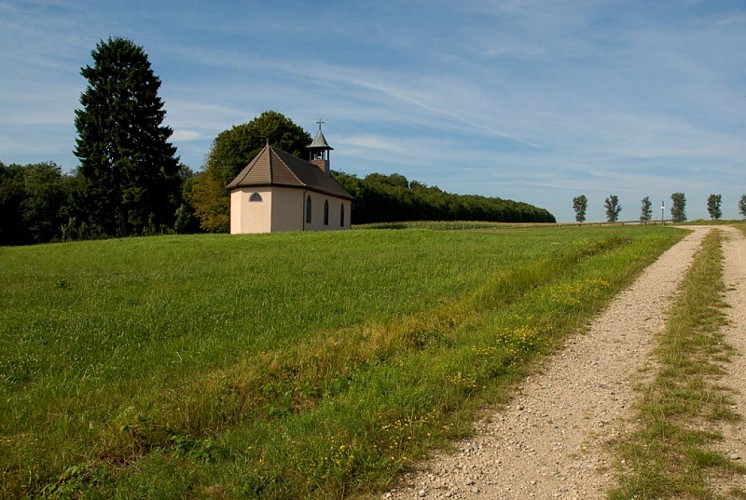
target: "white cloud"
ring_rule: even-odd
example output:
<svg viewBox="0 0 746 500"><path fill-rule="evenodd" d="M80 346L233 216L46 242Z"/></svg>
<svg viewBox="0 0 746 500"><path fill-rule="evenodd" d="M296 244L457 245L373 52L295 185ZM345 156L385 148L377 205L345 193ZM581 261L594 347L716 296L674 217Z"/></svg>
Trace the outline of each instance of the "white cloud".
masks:
<svg viewBox="0 0 746 500"><path fill-rule="evenodd" d="M172 134L171 139L175 141L186 142L198 140L203 138L198 131L179 129L175 129Z"/></svg>

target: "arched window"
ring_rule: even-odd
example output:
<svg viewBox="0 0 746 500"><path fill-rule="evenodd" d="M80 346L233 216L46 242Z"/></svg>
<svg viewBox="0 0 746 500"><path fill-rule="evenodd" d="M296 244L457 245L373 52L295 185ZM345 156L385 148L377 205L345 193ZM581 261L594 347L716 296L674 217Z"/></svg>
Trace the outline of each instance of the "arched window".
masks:
<svg viewBox="0 0 746 500"><path fill-rule="evenodd" d="M345 221L345 208L344 203L341 204L340 215L340 227L344 227Z"/></svg>
<svg viewBox="0 0 746 500"><path fill-rule="evenodd" d="M329 224L329 205L328 200L325 200L324 207L324 225L328 226Z"/></svg>
<svg viewBox="0 0 746 500"><path fill-rule="evenodd" d="M306 201L306 223L309 224L312 222L312 202L311 197L309 194Z"/></svg>
<svg viewBox="0 0 746 500"><path fill-rule="evenodd" d="M251 194L249 200L251 202L259 202L263 201L262 198L261 194L257 192L255 192Z"/></svg>

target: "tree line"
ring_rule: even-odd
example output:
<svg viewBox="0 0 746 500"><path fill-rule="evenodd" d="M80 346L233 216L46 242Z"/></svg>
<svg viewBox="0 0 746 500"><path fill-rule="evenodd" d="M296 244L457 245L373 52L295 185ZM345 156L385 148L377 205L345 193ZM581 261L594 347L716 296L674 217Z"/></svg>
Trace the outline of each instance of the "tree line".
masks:
<svg viewBox="0 0 746 500"><path fill-rule="evenodd" d="M410 181L404 176L396 173L388 175L373 173L361 178L354 175L340 172L333 172L334 177L355 198L353 201L352 220L354 224L427 220L438 220L451 221L458 220L504 222L556 222L555 217L547 210L525 203L493 197L473 195L459 195L448 193L435 186L429 186L414 180Z"/></svg>
<svg viewBox="0 0 746 500"><path fill-rule="evenodd" d="M92 217L86 193L86 179L77 171L66 174L55 162L44 162L24 165L14 164L6 165L0 161L0 245L22 245L40 243L93 239L118 236L115 230L110 233ZM183 166L179 176L180 191L164 204L173 213L169 220L159 221L149 214L140 228L131 234L142 235L195 232L199 230L197 222L190 214L191 209L184 203L192 171ZM114 226L116 218L112 216L110 228Z"/></svg>
<svg viewBox="0 0 746 500"><path fill-rule="evenodd" d="M16 245L101 238L117 235L115 229L110 235L88 215L85 195L86 179L78 172L64 173L61 167L52 162L23 165L12 164L6 165L0 162L0 245ZM347 173L332 171L332 176L354 196L352 224L425 220L454 220L520 222L555 222L554 216L546 210L524 203L482 196L450 194L436 187L431 187L398 174L387 175L374 173L361 178ZM207 169L195 175L185 167L181 167L179 180L181 191L170 203L173 213L171 225L158 225L151 219L135 234L146 235L170 233L227 232L229 220L229 200L224 181L212 178ZM114 228L117 218L113 216L110 227ZM242 159L235 162L243 168Z"/></svg>
<svg viewBox="0 0 746 500"><path fill-rule="evenodd" d="M679 192L671 194L671 220L676 223L687 221L686 210L686 197L684 193ZM617 195L611 195L604 200L605 213L607 222L617 222L622 208ZM719 220L722 216L722 196L718 194L710 194L707 200L707 209L711 220ZM573 198L572 203L576 221L581 223L585 222L588 204L588 199L584 194ZM647 196L641 200L639 220L645 222L653 220L653 211L651 199ZM738 201L739 213L746 218L746 193Z"/></svg>

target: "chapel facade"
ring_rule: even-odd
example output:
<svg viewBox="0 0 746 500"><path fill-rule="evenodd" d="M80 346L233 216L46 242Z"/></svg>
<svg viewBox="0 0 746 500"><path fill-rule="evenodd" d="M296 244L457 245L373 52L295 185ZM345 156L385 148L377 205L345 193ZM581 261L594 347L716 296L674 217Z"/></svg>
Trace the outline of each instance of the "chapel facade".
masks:
<svg viewBox="0 0 746 500"><path fill-rule="evenodd" d="M319 121L319 130L309 147L310 161L305 161L291 154L267 144L257 155L227 186L230 196L230 234L281 232L286 231L314 231L350 229L353 197L331 176L329 165L329 152L334 149L329 146L320 127L323 122Z"/></svg>

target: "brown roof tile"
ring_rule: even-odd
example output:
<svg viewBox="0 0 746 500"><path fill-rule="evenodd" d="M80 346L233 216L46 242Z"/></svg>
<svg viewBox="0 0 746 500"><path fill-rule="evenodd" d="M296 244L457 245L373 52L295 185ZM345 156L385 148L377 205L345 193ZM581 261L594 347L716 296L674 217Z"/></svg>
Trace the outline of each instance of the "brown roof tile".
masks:
<svg viewBox="0 0 746 500"><path fill-rule="evenodd" d="M261 186L277 186L294 187L311 190L347 199L354 199L343 187L328 174L322 171L316 166L279 149L266 145L248 165L226 186L229 191L242 187Z"/></svg>

